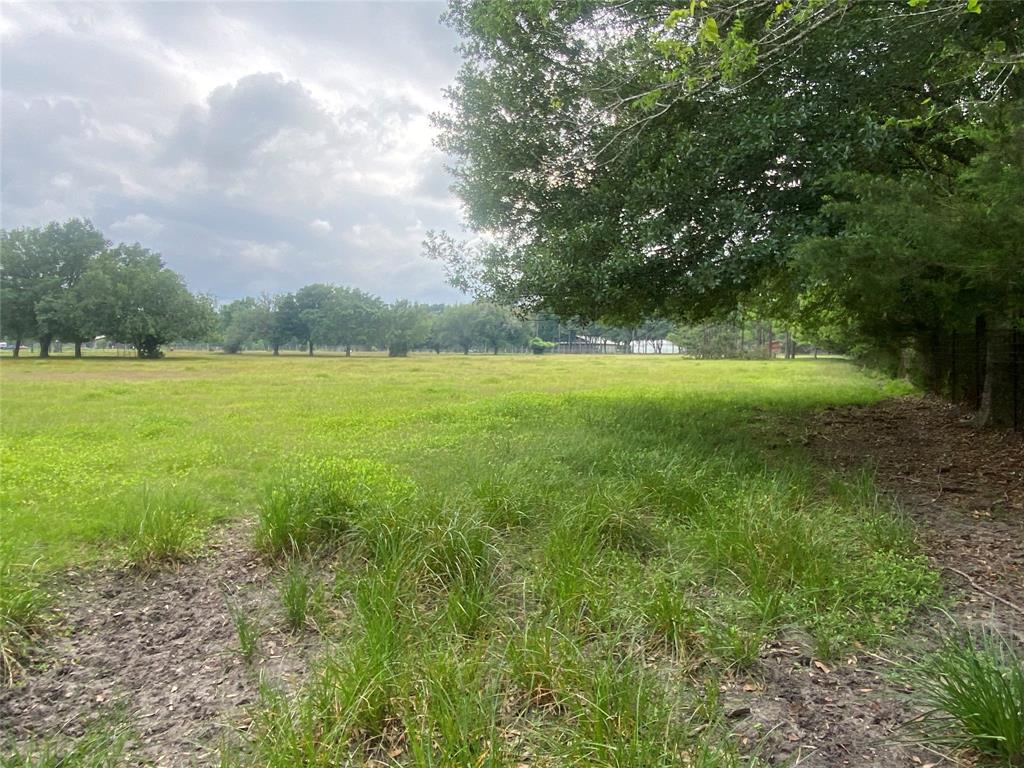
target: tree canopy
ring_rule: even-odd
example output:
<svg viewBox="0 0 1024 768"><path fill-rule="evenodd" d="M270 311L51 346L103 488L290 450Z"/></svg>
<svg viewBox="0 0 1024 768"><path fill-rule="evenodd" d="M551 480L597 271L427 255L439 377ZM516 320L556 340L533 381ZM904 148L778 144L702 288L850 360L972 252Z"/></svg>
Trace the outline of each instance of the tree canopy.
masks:
<svg viewBox="0 0 1024 768"><path fill-rule="evenodd" d="M76 356L80 356L82 343L100 335L134 346L140 357L159 357L161 346L177 339L201 340L211 332L214 322L212 300L189 293L181 276L166 268L160 256L138 245L112 245L88 220L72 219L62 223L54 222L42 228L24 228L0 231L0 326L5 335L15 340L14 354L18 354L21 340L38 339L41 356L47 356L53 339L74 343Z"/></svg>
<svg viewBox="0 0 1024 768"><path fill-rule="evenodd" d="M742 304L809 328L828 326L879 344L914 343L922 334L971 325L979 315L1005 325L1020 313L1023 264L1019 246L1022 102L1024 94L1024 4L952 0L876 3L863 0L815 0L681 3L461 0L452 4L448 20L463 36L464 65L450 94L451 110L436 118L475 240L461 243L442 233L430 233L426 252L446 262L453 282L501 303L590 320L636 323L654 315L690 321L727 316Z"/></svg>

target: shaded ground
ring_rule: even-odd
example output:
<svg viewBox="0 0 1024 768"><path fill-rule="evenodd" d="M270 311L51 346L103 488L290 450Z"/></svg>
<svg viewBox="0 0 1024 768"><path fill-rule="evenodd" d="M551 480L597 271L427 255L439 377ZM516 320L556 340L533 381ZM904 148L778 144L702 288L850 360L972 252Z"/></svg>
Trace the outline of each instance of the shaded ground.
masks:
<svg viewBox="0 0 1024 768"><path fill-rule="evenodd" d="M286 683L295 680L313 640L299 640L270 626L277 593L268 584L269 568L252 555L247 529L238 525L223 530L196 561L149 574L127 571L108 571L69 575L63 591L56 598L65 635L51 640L18 687L0 689L0 733L26 746L43 738L80 736L96 721L124 723L131 737L126 749L131 762L162 766L216 763L215 751L237 728L246 726L244 708L256 699L260 676ZM242 661L231 609L241 609L260 623L260 650L252 666Z"/></svg>
<svg viewBox="0 0 1024 768"><path fill-rule="evenodd" d="M826 409L807 432L812 452L843 470L872 465L880 489L895 494L907 514L917 523L926 553L937 568L943 569L948 587L958 596L956 615L967 621L981 620L1020 633L1023 616L1000 600L1020 605L1024 602L1024 434L1001 431L978 431L957 407L934 398L895 398L864 409Z"/></svg>
<svg viewBox="0 0 1024 768"><path fill-rule="evenodd" d="M902 397L865 407L828 408L812 417L801 439L822 463L846 472L873 471L878 489L893 496L916 525L924 552L941 575L949 616L940 610L921 618L897 647L876 654L862 649L835 663L816 661L800 638L773 644L763 655L758 673L729 687L725 694L737 718L736 732L755 745L761 739L761 754L775 764L787 760L802 766L881 766L972 765L969 755L948 755L913 742L913 733L900 726L920 714L892 674L899 664L933 646L953 626L994 628L1024 644L1024 435L975 429L957 407L933 398Z"/></svg>

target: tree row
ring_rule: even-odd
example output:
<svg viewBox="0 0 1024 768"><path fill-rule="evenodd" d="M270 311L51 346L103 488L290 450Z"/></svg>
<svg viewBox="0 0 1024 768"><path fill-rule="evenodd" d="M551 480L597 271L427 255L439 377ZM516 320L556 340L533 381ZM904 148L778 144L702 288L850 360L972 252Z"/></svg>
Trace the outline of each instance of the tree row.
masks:
<svg viewBox="0 0 1024 768"><path fill-rule="evenodd" d="M0 230L0 332L14 343L14 355L18 357L23 341L37 340L41 357L48 357L53 340L74 344L75 356L80 357L83 344L101 336L115 342L133 346L140 357L158 357L163 345L177 339L201 339L207 337L217 322L211 298L190 294L181 276L166 267L159 255L137 244L112 244L87 221L73 219L63 223L54 222L44 227Z"/></svg>

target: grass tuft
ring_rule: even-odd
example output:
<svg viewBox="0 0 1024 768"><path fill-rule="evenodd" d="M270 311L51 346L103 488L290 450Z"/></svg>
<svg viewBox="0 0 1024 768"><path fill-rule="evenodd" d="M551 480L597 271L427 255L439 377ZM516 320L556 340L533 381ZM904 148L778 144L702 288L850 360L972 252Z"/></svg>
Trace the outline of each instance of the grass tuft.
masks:
<svg viewBox="0 0 1024 768"><path fill-rule="evenodd" d="M46 610L50 602L49 597L40 587L33 576L32 569L15 563L9 553L0 553L0 676L8 684L12 683L31 644L41 633L45 627Z"/></svg>
<svg viewBox="0 0 1024 768"><path fill-rule="evenodd" d="M337 547L359 521L402 503L409 493L411 486L400 480L383 464L367 460L341 461L324 459L301 461L288 475L267 490L260 504L256 537L258 547L271 557L300 556L322 549Z"/></svg>
<svg viewBox="0 0 1024 768"><path fill-rule="evenodd" d="M198 521L200 514L200 504L197 497L176 492L172 490L145 487L135 495L129 497L125 504L120 523L120 539L124 542L127 560L136 567L151 567L162 563L182 561L189 557L199 535Z"/></svg>
<svg viewBox="0 0 1024 768"><path fill-rule="evenodd" d="M322 610L322 589L308 567L294 559L287 568L280 592L287 625L292 631L298 631L311 626L315 629Z"/></svg>
<svg viewBox="0 0 1024 768"><path fill-rule="evenodd" d="M965 633L947 639L939 650L925 659L911 674L916 683L923 704L931 708L920 724L924 736L933 742L970 747L1008 766L1024 765L1024 655L1007 639L991 631L979 634Z"/></svg>
<svg viewBox="0 0 1024 768"><path fill-rule="evenodd" d="M228 607L238 640L238 652L242 659L249 665L253 662L259 650L259 628L257 622L241 607L236 605Z"/></svg>
<svg viewBox="0 0 1024 768"><path fill-rule="evenodd" d="M16 749L1 762L7 768L118 768L126 764L125 747L129 734L128 729L123 725L107 726L96 724L89 727L84 734L73 740L59 739L46 739L35 744L27 751Z"/></svg>

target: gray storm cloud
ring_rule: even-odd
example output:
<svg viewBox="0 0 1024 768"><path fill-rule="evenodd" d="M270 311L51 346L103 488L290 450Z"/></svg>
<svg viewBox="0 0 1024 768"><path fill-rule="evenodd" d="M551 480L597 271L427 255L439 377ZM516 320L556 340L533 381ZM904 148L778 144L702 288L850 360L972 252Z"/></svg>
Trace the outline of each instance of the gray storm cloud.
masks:
<svg viewBox="0 0 1024 768"><path fill-rule="evenodd" d="M458 67L454 35L437 22L443 6L430 3L310 3L197 5L164 4L124 5L4 4L2 31L3 136L2 210L4 226L37 225L55 218L86 215L114 240L138 241L161 252L170 266L184 274L191 288L226 298L263 291L286 291L317 280L351 284L387 297L450 301L457 294L445 285L439 267L420 256L420 241L428 228L458 229L459 211L433 139L429 113L443 107L441 92Z"/></svg>

